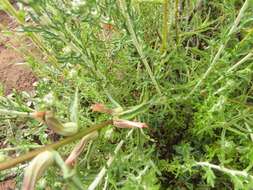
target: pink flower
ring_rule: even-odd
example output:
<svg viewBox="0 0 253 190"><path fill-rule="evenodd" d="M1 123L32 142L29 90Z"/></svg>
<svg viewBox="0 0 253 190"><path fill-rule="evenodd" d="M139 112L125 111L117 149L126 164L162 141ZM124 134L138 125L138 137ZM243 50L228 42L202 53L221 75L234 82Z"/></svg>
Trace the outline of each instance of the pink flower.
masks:
<svg viewBox="0 0 253 190"><path fill-rule="evenodd" d="M89 140L91 140L97 137L99 132L95 131L91 133L82 138L82 139L74 148L71 153L65 161L65 165L66 164L69 166L73 166L76 161L78 157L82 152Z"/></svg>
<svg viewBox="0 0 253 190"><path fill-rule="evenodd" d="M41 122L42 121L46 120L45 119L46 112L41 112L43 111L39 112L35 112L31 114L33 118L34 118Z"/></svg>
<svg viewBox="0 0 253 190"><path fill-rule="evenodd" d="M113 120L113 125L119 128L148 128L148 125L145 123L138 122L126 120L120 119L117 119Z"/></svg>
<svg viewBox="0 0 253 190"><path fill-rule="evenodd" d="M91 107L92 111L95 112L99 112L103 113L112 114L113 110L108 108L103 104L99 103L95 103L97 104L93 104Z"/></svg>

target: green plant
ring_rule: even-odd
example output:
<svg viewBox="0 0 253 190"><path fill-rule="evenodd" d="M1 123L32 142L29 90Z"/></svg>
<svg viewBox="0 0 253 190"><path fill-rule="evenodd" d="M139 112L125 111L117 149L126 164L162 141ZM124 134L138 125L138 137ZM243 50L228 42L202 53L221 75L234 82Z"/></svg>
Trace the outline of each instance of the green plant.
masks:
<svg viewBox="0 0 253 190"><path fill-rule="evenodd" d="M88 0L84 1L58 0L20 1L27 8L21 11L30 22L22 23L22 32L39 36L40 42L49 54L46 60L26 54L27 61L40 78L37 85L35 98L24 94L14 94L12 98L1 98L1 110L4 127L1 132L1 139L7 139L9 147L0 151L7 157L10 149L22 155L7 162L0 163L0 169L9 168L19 163L33 158L46 150L58 148L62 160L70 154L73 159L69 167L74 171L83 189L231 189L250 189L252 185L252 78L252 53L253 43L252 0L212 1L195 0L171 1L146 1L104 0L98 1ZM65 173L60 169L49 168L36 188L45 189L48 185L53 189L71 188L59 176ZM48 127L59 133L67 122L75 122L79 131L72 136L61 139L59 135L51 139ZM13 167L0 175L1 180L9 173L17 172L18 185L21 186L23 174L19 167ZM99 129L98 137L87 140L84 136ZM47 122L48 117L44 117L50 110L53 114L54 122ZM57 65L50 64L50 56L56 59ZM124 130L118 128L130 128L134 126L139 129ZM71 142L83 138L76 146ZM146 122L150 127L144 130L145 124L136 121ZM32 108L24 104L29 101L33 103ZM53 125L61 126L58 131ZM6 11L14 17L13 11ZM18 128L25 123L26 127ZM34 151L28 151L36 147Z"/></svg>

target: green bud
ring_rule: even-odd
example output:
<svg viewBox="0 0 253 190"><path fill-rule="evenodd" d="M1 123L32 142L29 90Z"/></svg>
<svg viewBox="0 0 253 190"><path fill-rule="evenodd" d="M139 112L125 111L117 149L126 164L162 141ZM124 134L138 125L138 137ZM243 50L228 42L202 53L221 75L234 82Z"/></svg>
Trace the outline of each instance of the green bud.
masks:
<svg viewBox="0 0 253 190"><path fill-rule="evenodd" d="M73 122L71 122L63 124L58 121L58 119L56 119L53 113L54 112L46 112L45 119L45 124L55 132L58 134L65 136L69 136L73 135L78 132L78 127L77 123Z"/></svg>
<svg viewBox="0 0 253 190"><path fill-rule="evenodd" d="M73 122L69 122L64 124L63 123L64 129L64 133L66 133L65 137L66 136L68 136L76 134L78 131L78 127L77 123Z"/></svg>

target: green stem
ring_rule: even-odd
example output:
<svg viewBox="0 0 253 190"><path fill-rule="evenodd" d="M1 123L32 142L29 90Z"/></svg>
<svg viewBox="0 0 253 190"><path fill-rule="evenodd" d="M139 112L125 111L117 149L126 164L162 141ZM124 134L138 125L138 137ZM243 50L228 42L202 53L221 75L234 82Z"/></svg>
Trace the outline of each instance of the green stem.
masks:
<svg viewBox="0 0 253 190"><path fill-rule="evenodd" d="M168 30L168 8L169 0L164 0L163 7L163 20L162 35L162 51L166 51L167 50L167 46Z"/></svg>
<svg viewBox="0 0 253 190"><path fill-rule="evenodd" d="M176 41L178 45L179 37L179 30L178 26L179 18L179 13L178 8L179 4L179 0L176 0L175 3L175 31Z"/></svg>
<svg viewBox="0 0 253 190"><path fill-rule="evenodd" d="M2 2L0 3L5 11L10 15L14 17L15 17L15 18L18 22L20 24L24 24L24 21L23 16L22 18L20 14L18 14L18 12L16 10L9 1L10 0L2 0Z"/></svg>
<svg viewBox="0 0 253 190"><path fill-rule="evenodd" d="M208 162L196 162L196 165L204 167L208 167L212 169L218 170L225 173L230 175L233 176L241 176L246 178L250 178L253 179L253 176L248 173L245 171L236 170L230 169L217 165L212 164Z"/></svg>
<svg viewBox="0 0 253 190"><path fill-rule="evenodd" d="M82 43L75 35L66 24L65 27L65 28L68 33L72 38L72 42L71 40L70 45L73 49L73 50L81 54L82 55L81 58L84 62L85 64L86 62L87 67L89 70L93 75L94 76L96 76L97 80L101 81L101 83L99 82L98 84L101 88L105 90L105 92L109 94L108 90L100 84L105 81L109 81L107 77L98 69L97 70L96 65L94 62L89 56L86 50L86 55L84 52L85 48L82 49ZM66 42L65 43L65 44L69 44L69 43L65 38L64 36L61 36L62 41ZM111 82L110 85L112 86Z"/></svg>
<svg viewBox="0 0 253 190"><path fill-rule="evenodd" d="M74 176L70 179L72 183L75 188L75 189L79 190L83 190L83 185L78 177L76 175Z"/></svg>
<svg viewBox="0 0 253 190"><path fill-rule="evenodd" d="M250 52L244 57L239 61L232 66L232 67L227 70L225 74L219 77L213 84L213 85L217 84L220 80L224 79L224 78L227 74L231 73L242 64L250 59L253 55L253 51Z"/></svg>
<svg viewBox="0 0 253 190"><path fill-rule="evenodd" d="M218 61L226 46L229 40L229 38L236 30L237 29L242 17L243 17L245 12L249 5L250 0L246 0L243 5L237 17L234 22L234 23L230 29L227 36L227 39L225 39L224 43L221 44L209 67L205 73L203 75L198 82L193 88L186 98L187 99L191 97L194 93L202 84L212 71L215 67L218 62Z"/></svg>
<svg viewBox="0 0 253 190"><path fill-rule="evenodd" d="M57 59L53 56L51 54L46 47L45 47L40 38L37 34L31 33L28 35L33 42L39 49L42 53L46 53L47 56L49 61L58 69L59 69L59 67Z"/></svg>
<svg viewBox="0 0 253 190"><path fill-rule="evenodd" d="M106 126L112 124L112 120L107 120L109 121L105 121L99 124L94 125L89 128L86 128L80 131L76 134L72 136L66 138L57 142L47 145L44 146L40 148L38 148L25 154L18 157L14 158L2 163L0 163L0 171L3 170L11 168L19 164L30 160L38 154L47 150L57 149L65 145L73 142L94 131L101 129Z"/></svg>
<svg viewBox="0 0 253 190"><path fill-rule="evenodd" d="M156 89L160 96L161 95L162 95L161 91L157 82L154 76L146 58L143 52L143 50L138 40L132 24L130 17L128 13L127 6L125 0L118 0L121 11L126 20L126 24L128 28L128 30L130 34L134 45L148 73L150 77L152 82L154 85Z"/></svg>
<svg viewBox="0 0 253 190"><path fill-rule="evenodd" d="M11 115L25 117L31 117L34 115L32 113L26 112L21 112L12 110L0 109L0 115Z"/></svg>

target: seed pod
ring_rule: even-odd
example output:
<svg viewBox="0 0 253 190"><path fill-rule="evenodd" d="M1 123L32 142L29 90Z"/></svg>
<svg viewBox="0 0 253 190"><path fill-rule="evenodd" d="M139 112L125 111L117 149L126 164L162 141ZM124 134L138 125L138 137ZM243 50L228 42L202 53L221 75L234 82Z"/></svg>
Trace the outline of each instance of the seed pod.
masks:
<svg viewBox="0 0 253 190"><path fill-rule="evenodd" d="M23 183L22 190L31 190L35 189L35 187L37 180L41 177L44 172L49 166L53 164L54 160L54 156L52 152L48 151L45 151L36 156L30 163L28 167L27 167L25 171Z"/></svg>
<svg viewBox="0 0 253 190"><path fill-rule="evenodd" d="M45 119L45 124L55 132L61 135L65 136L69 136L73 135L78 132L78 127L77 123L71 122L63 124L58 121L55 117L53 113L53 112L48 111L50 112L46 112Z"/></svg>
<svg viewBox="0 0 253 190"><path fill-rule="evenodd" d="M76 160L77 158L82 152L84 148L88 141L93 139L97 137L98 136L98 132L96 131L93 132L83 137L80 142L76 145L68 157L65 161L65 165L66 164L69 166L73 165L73 164Z"/></svg>
<svg viewBox="0 0 253 190"><path fill-rule="evenodd" d="M148 128L148 125L145 123L138 122L126 120L120 119L117 119L113 120L113 125L119 128Z"/></svg>

